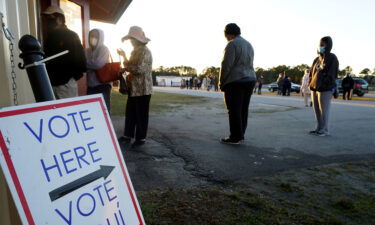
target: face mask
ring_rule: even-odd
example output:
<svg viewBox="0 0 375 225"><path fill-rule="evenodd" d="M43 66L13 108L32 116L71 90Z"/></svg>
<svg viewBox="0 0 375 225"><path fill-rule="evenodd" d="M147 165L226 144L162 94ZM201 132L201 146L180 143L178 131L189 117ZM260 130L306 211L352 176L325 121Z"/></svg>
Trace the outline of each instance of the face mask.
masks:
<svg viewBox="0 0 375 225"><path fill-rule="evenodd" d="M57 25L57 20L53 18L51 18L47 20L47 24L48 28L55 28Z"/></svg>
<svg viewBox="0 0 375 225"><path fill-rule="evenodd" d="M324 54L325 52L325 47L323 46L324 47L320 47L319 46L318 51L320 54Z"/></svg>
<svg viewBox="0 0 375 225"><path fill-rule="evenodd" d="M96 46L98 42L98 39L96 38L90 38L90 43L92 46Z"/></svg>

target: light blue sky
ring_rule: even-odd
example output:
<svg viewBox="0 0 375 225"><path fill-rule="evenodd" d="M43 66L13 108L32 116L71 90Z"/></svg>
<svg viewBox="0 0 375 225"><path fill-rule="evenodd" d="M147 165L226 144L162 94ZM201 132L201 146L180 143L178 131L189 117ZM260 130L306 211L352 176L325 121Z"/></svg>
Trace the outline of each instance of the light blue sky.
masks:
<svg viewBox="0 0 375 225"><path fill-rule="evenodd" d="M253 44L255 51L255 66L266 68L284 64L292 66L305 63L310 65L315 56L319 39L323 36L330 35L334 42L333 52L338 56L341 69L350 64L356 73L366 67L372 70L375 68L375 0L253 0L157 0L134 0L116 25L101 24L93 22L90 28L100 28L105 30L106 38L105 42L112 50L118 46L128 49L128 44L121 44L119 39L126 34L130 26L137 25L142 27L148 37L152 40L149 45L154 57L154 67L162 66L185 65L196 67L200 71L207 66L219 66L223 50L226 44L223 34L224 26L231 21L236 23L242 28L242 36Z"/></svg>

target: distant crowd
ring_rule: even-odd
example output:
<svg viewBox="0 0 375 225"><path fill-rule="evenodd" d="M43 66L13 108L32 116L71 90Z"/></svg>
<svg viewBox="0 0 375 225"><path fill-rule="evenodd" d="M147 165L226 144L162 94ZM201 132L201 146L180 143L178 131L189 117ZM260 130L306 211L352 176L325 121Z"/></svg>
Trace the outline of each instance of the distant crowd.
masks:
<svg viewBox="0 0 375 225"><path fill-rule="evenodd" d="M181 82L180 88L182 89L186 89L203 90L211 91L209 90L218 91L219 91L219 82L218 78L214 77L210 77L206 76L208 77L193 77L189 79L182 79Z"/></svg>

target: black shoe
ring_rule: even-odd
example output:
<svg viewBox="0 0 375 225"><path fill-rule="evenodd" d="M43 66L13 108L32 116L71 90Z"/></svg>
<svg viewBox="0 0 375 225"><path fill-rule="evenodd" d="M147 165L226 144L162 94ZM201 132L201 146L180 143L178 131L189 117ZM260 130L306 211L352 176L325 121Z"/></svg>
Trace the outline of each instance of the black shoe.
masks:
<svg viewBox="0 0 375 225"><path fill-rule="evenodd" d="M130 143L131 142L131 138L122 136L123 137L118 138L118 142L121 143Z"/></svg>
<svg viewBox="0 0 375 225"><path fill-rule="evenodd" d="M313 130L309 132L309 134L314 135L315 135L319 132L315 130Z"/></svg>
<svg viewBox="0 0 375 225"><path fill-rule="evenodd" d="M138 147L144 145L146 141L136 140L132 145L133 148Z"/></svg>
<svg viewBox="0 0 375 225"><path fill-rule="evenodd" d="M324 132L316 132L317 137L318 136L319 136L323 137L328 135Z"/></svg>
<svg viewBox="0 0 375 225"><path fill-rule="evenodd" d="M224 144L237 145L241 144L241 140L236 140L229 138L222 138L220 141L220 143Z"/></svg>

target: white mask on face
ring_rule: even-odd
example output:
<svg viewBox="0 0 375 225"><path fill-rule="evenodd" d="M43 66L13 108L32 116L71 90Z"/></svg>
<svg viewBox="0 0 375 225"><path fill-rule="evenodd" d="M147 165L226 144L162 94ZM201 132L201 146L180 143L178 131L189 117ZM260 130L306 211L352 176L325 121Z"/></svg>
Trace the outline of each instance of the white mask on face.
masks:
<svg viewBox="0 0 375 225"><path fill-rule="evenodd" d="M98 39L96 38L90 38L90 43L92 46L96 46L98 42Z"/></svg>

